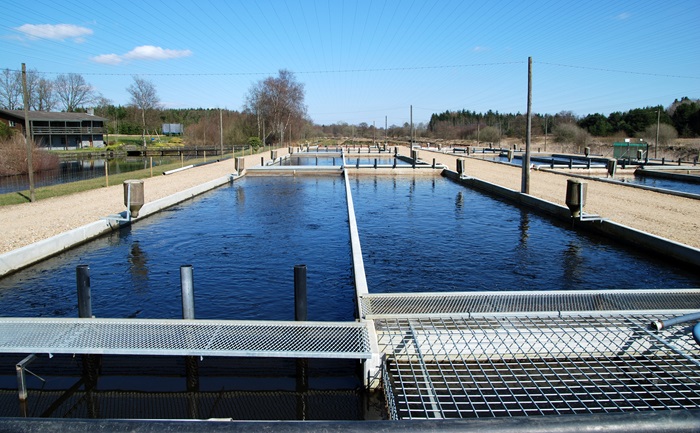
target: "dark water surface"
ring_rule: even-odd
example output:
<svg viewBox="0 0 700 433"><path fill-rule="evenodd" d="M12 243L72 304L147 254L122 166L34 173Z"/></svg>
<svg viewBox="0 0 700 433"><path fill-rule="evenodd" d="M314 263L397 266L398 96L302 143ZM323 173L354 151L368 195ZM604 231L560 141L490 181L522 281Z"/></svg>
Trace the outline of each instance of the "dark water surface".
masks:
<svg viewBox="0 0 700 433"><path fill-rule="evenodd" d="M179 266L189 264L194 266L195 316L201 319L242 319L293 320L293 266L306 263L308 271L309 320L353 320L353 292L346 203L342 178L296 178L255 178L242 180L167 210L133 226L67 252L62 255L0 280L0 300L3 316L60 316L77 317L75 278L75 266L88 263L91 277L93 315L102 317L181 318L180 281Z"/></svg>
<svg viewBox="0 0 700 433"><path fill-rule="evenodd" d="M104 177L105 173L105 163L108 163L108 171L109 175L145 169L150 167L150 159L139 157L106 158L62 160L57 168L34 173L35 187L40 187ZM15 192L29 189L29 182L28 175L0 176L0 194ZM153 166L155 171L157 166L179 161L179 157L160 157L153 157Z"/></svg>
<svg viewBox="0 0 700 433"><path fill-rule="evenodd" d="M194 268L195 314L199 319L240 319L293 320L293 266L306 263L308 270L309 320L354 320L354 299L344 182L340 177L248 177L194 199L11 276L0 279L1 316L77 317L75 267L81 263L90 265L93 313L97 317L181 318L180 265L191 264ZM473 290L661 289L700 286L700 275L600 238L577 234L569 228L441 178L404 178L364 176L351 181L370 292L468 291ZM129 418L364 419L366 406L357 362L313 359L307 365L286 359L197 358L197 374L192 374L184 357L103 357L96 386L88 392L76 381L85 379L81 357L41 355L29 368L47 381L28 375L29 403L25 409L28 416ZM21 417L14 366L25 355L0 355L0 396L0 417Z"/></svg>
<svg viewBox="0 0 700 433"><path fill-rule="evenodd" d="M603 238L580 234L563 225L456 184L444 178L364 178L352 180L352 190L370 292L438 292L442 291L644 289L694 287L700 286L700 276Z"/></svg>

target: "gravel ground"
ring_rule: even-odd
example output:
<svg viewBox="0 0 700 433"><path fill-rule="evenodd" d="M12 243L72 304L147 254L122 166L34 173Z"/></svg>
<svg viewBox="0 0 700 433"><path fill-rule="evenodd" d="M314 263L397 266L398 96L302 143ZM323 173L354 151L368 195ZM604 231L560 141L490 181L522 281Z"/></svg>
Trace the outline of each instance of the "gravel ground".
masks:
<svg viewBox="0 0 700 433"><path fill-rule="evenodd" d="M23 204L0 207L0 227L2 227L2 237L0 241L0 254L25 246L38 241L98 220L106 216L119 213L125 209L123 202L123 185L119 185ZM147 203L232 173L234 161L229 159L165 176L160 176L144 179L144 197Z"/></svg>
<svg viewBox="0 0 700 433"><path fill-rule="evenodd" d="M595 214L612 221L696 248L700 248L700 200L675 196L637 188L600 181L588 180L587 202L585 206L585 212ZM466 173L471 176L515 190L520 191L522 171L520 167L504 164L499 164L474 158L467 158ZM542 199L565 206L567 181L570 177L562 174L533 170L530 176L530 194ZM422 158L427 159L435 157L437 161L448 165L452 170L456 170L455 156L426 152ZM578 174L586 174L584 170L579 170Z"/></svg>
<svg viewBox="0 0 700 433"><path fill-rule="evenodd" d="M585 210L616 222L700 249L700 201L602 182L588 181L588 202ZM98 220L103 217L124 210L122 184L66 196L0 208L0 225L2 232L0 243L0 254L35 242ZM227 160L187 170L167 176L158 176L144 180L145 201L149 202L229 174L233 172L233 160ZM516 190L520 190L521 170L517 167L469 158L465 168L469 175ZM530 194L555 203L564 205L567 176L543 171L531 171ZM456 169L455 156L446 154L422 152L421 156L426 159L435 157L437 161ZM261 154L246 157L246 167L259 164ZM407 149L403 149L402 154L408 154Z"/></svg>

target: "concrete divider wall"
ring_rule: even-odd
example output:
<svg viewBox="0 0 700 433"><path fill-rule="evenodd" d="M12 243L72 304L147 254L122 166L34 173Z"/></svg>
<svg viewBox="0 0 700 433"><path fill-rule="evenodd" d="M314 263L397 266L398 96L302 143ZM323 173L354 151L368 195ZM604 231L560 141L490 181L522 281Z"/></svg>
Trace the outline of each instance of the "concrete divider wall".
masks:
<svg viewBox="0 0 700 433"><path fill-rule="evenodd" d="M603 235L607 237L626 244L644 249L650 252L663 254L663 256L677 260L688 265L700 266L700 250L683 244L648 233L608 220L590 221L581 221L575 220L575 226L584 230ZM457 172L449 170L443 170L443 176L460 183L494 196L502 198L528 207L549 215L562 221L571 222L570 212L568 208L545 200L478 179L468 177L460 178Z"/></svg>

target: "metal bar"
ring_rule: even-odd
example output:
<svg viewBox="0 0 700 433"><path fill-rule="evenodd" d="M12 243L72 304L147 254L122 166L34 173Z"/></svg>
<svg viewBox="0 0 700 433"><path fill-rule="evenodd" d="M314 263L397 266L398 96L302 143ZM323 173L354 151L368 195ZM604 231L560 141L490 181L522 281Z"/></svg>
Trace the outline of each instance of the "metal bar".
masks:
<svg viewBox="0 0 700 433"><path fill-rule="evenodd" d="M420 344L416 338L417 334L410 320L409 319L408 324L412 340L417 353L423 375L424 375L426 380L425 382L428 387L429 394L428 396L434 417L440 419L445 418L444 414L438 401L437 393L433 382L429 372L427 370L424 356L421 349Z"/></svg>
<svg viewBox="0 0 700 433"><path fill-rule="evenodd" d="M193 279L193 265L183 265L180 269L181 294L182 298L182 315L183 319L188 319L190 320L195 319L194 294Z"/></svg>
<svg viewBox="0 0 700 433"><path fill-rule="evenodd" d="M28 397L25 378L25 371L27 366L36 359L36 354L30 354L22 360L16 364L16 371L18 384L18 388L19 398L20 402L26 401L27 397Z"/></svg>

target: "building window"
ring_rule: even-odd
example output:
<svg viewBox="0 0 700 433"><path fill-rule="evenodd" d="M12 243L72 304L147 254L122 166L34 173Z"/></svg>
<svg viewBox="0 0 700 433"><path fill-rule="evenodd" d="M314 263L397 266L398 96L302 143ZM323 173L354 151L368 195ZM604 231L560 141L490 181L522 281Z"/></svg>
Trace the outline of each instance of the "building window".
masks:
<svg viewBox="0 0 700 433"><path fill-rule="evenodd" d="M8 121L9 127L11 127L12 128L16 126L14 121L10 120Z"/></svg>

